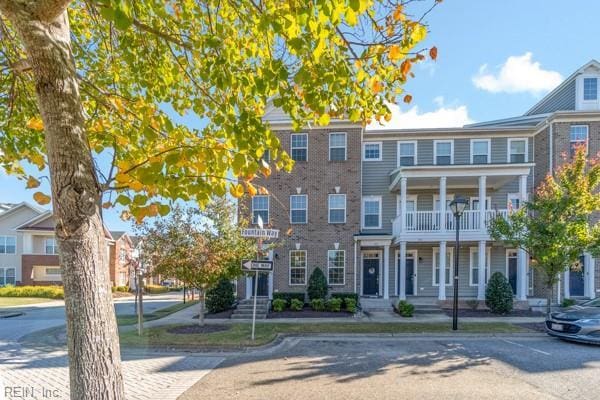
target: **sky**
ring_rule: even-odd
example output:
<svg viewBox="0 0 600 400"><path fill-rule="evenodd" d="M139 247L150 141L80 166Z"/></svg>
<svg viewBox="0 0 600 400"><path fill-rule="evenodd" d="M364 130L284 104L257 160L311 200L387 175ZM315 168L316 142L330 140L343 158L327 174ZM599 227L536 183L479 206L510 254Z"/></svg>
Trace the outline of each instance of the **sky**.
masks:
<svg viewBox="0 0 600 400"><path fill-rule="evenodd" d="M390 105L394 116L386 128L455 127L470 123L522 115L546 94L578 68L592 59L600 60L600 25L597 18L600 14L600 0L501 0L444 0L427 18L430 32L423 46L428 47L436 45L439 59L419 64L414 71L416 75L405 87L413 97L412 104ZM32 201L33 190L24 189L24 183L0 173L0 202ZM120 220L118 210L104 210L105 221L111 230L132 230L131 223ZM201 123L191 116L180 120L196 127ZM41 190L50 193L45 183Z"/></svg>

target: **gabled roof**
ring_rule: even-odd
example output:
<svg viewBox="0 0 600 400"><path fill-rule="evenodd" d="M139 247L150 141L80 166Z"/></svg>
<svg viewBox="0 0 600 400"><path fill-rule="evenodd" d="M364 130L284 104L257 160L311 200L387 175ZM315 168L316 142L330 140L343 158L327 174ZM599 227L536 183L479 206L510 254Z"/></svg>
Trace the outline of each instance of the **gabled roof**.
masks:
<svg viewBox="0 0 600 400"><path fill-rule="evenodd" d="M544 120L552 114L548 113L546 114L540 114L528 116L522 116L495 120L487 121L465 125L465 128L488 127L532 127L537 126L540 122Z"/></svg>
<svg viewBox="0 0 600 400"><path fill-rule="evenodd" d="M48 231L52 231L55 229L52 227L48 227L36 226L39 224L53 217L52 211L48 210L15 227L15 230L27 230Z"/></svg>
<svg viewBox="0 0 600 400"><path fill-rule="evenodd" d="M0 219L12 214L18 210L22 209L23 208L28 208L37 213L40 214L45 212L46 211L26 202L22 202L17 204L12 204L12 207L8 207L10 203L1 203L6 207L5 211L0 212Z"/></svg>

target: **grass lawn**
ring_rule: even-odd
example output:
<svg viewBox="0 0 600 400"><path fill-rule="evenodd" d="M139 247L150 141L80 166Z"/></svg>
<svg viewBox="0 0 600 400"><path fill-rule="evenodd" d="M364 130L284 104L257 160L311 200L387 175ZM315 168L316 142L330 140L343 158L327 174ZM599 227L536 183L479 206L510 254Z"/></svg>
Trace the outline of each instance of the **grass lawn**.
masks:
<svg viewBox="0 0 600 400"><path fill-rule="evenodd" d="M164 308L158 309L150 313L144 313L144 321L150 321L162 318L196 304L199 303L196 301L188 301L185 303L180 303L169 306ZM124 326L125 325L131 325L137 323L137 315L118 315L117 318L118 325Z"/></svg>
<svg viewBox="0 0 600 400"><path fill-rule="evenodd" d="M229 329L225 331L201 334L174 334L167 331L171 326L158 327L145 330L142 337L137 336L136 332L121 332L121 344L136 346L164 346L199 347L234 348L263 345L273 341L278 333L290 334L333 333L341 334L396 333L451 333L451 323L312 323L308 324L282 323L257 323L256 328L256 339L253 343L250 339L251 324L245 323L227 325ZM529 332L529 330L507 323L461 323L459 332L480 333L506 333Z"/></svg>
<svg viewBox="0 0 600 400"><path fill-rule="evenodd" d="M45 298L23 297L0 297L0 308L4 307L13 306L21 306L33 304L51 302L56 300Z"/></svg>

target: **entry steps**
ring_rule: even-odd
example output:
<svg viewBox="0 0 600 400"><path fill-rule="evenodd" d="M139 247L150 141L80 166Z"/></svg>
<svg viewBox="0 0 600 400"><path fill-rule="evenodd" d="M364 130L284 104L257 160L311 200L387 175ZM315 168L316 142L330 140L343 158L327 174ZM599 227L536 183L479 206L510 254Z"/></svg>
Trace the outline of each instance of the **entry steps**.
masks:
<svg viewBox="0 0 600 400"><path fill-rule="evenodd" d="M250 297L250 299L241 300L232 314L230 319L237 319L252 320L254 299ZM256 300L256 319L266 319L269 310L270 302L269 298L264 298L258 297Z"/></svg>

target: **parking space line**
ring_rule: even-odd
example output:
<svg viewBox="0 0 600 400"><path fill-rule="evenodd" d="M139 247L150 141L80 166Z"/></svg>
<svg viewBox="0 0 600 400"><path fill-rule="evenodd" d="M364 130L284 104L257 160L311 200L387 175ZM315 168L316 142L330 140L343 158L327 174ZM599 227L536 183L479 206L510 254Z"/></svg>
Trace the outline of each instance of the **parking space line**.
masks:
<svg viewBox="0 0 600 400"><path fill-rule="evenodd" d="M504 339L500 339L503 341L507 343L515 345L521 347L526 348L532 351L549 356L552 354L547 352L522 344Z"/></svg>

